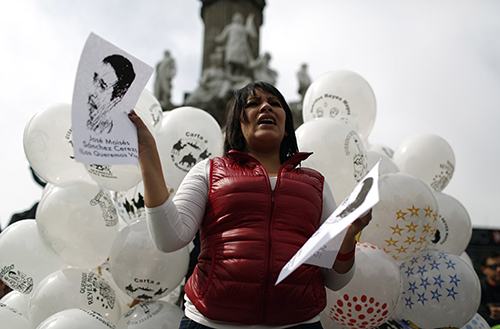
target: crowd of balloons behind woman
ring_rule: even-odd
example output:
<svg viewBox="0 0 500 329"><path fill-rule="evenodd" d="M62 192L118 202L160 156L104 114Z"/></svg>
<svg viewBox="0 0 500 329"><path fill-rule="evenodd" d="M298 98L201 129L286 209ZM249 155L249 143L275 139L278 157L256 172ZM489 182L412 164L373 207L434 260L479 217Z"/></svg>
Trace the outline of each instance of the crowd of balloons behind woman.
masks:
<svg viewBox="0 0 500 329"><path fill-rule="evenodd" d="M320 314L324 328L378 328L386 324L402 328L488 328L486 322L476 313L480 298L479 280L465 251L472 233L471 221L466 210L459 201L443 192L453 175L456 160L451 146L438 135L425 133L407 137L396 150L368 141L377 113L374 92L368 82L356 72L340 70L325 73L311 84L304 97L302 111L304 122L296 131L299 150L315 152L304 164L323 173L331 188L337 203L341 202L376 163L380 161L380 201L373 209L371 222L358 237L355 276L347 286L334 293L329 291L327 308ZM151 328L162 324L164 328L177 328L184 311L175 303L188 268L191 246L173 253L164 254L156 250L146 230L141 170L135 165L84 165L75 161L73 155L70 103L55 103L40 109L26 125L23 142L26 156L34 171L47 182L35 218L16 222L0 234L0 277L13 291L0 299L0 316L4 328L29 329L94 328ZM222 155L223 134L217 121L201 108L180 107L168 112L162 112L159 102L150 92L144 90L135 109L156 137L167 186L173 194L190 168L200 160Z"/></svg>

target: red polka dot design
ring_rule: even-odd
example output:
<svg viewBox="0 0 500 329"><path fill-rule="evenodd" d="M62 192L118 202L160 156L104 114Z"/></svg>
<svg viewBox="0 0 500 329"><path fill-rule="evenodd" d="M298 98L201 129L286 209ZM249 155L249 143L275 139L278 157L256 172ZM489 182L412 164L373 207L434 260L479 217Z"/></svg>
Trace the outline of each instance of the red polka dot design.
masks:
<svg viewBox="0 0 500 329"><path fill-rule="evenodd" d="M360 297L356 296L350 296L346 293L329 309L328 316L335 322L343 326L360 329L367 329L376 327L386 322L389 318L389 312L387 303L378 303L375 298L364 295Z"/></svg>

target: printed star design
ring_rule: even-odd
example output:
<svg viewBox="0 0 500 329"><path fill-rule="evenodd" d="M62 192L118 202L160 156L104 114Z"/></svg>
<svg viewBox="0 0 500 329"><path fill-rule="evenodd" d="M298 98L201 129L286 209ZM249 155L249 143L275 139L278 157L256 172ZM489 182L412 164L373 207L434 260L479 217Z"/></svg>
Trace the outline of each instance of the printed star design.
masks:
<svg viewBox="0 0 500 329"><path fill-rule="evenodd" d="M402 211L403 210L399 210L396 214L397 215L397 219L395 220L399 219L403 219L405 222L405 219L406 221L405 216L407 213Z"/></svg>
<svg viewBox="0 0 500 329"><path fill-rule="evenodd" d="M434 284L435 285L439 285L440 288L442 288L442 285L441 284L445 282L445 281L441 279L441 275L437 276L439 277L433 277L435 281Z"/></svg>
<svg viewBox="0 0 500 329"><path fill-rule="evenodd" d="M459 293L457 292L455 292L454 289L456 287L452 287L451 289L446 288L446 289L448 292L448 293L447 297L451 297L455 300L456 300L455 295Z"/></svg>
<svg viewBox="0 0 500 329"><path fill-rule="evenodd" d="M392 245L396 247L397 245L395 244L399 241L397 240L393 240L391 236L390 239L391 240L383 240L386 241L388 243L388 247Z"/></svg>
<svg viewBox="0 0 500 329"><path fill-rule="evenodd" d="M411 243L415 242L416 244L415 237L414 235L413 237L407 236L407 240L403 242L406 243L409 245L411 245Z"/></svg>
<svg viewBox="0 0 500 329"><path fill-rule="evenodd" d="M439 253L438 255L438 259L444 259L442 258L447 259L448 257L448 255L444 253Z"/></svg>
<svg viewBox="0 0 500 329"><path fill-rule="evenodd" d="M405 306L409 307L411 309L414 304L411 300L411 297L407 297L409 298L405 298L406 302L406 305Z"/></svg>
<svg viewBox="0 0 500 329"><path fill-rule="evenodd" d="M401 264L400 262L399 268L400 270L404 268L406 264L406 262L402 262Z"/></svg>
<svg viewBox="0 0 500 329"><path fill-rule="evenodd" d="M409 282L409 286L408 290L412 292L414 295L415 291L415 290L419 289L416 286L416 282Z"/></svg>
<svg viewBox="0 0 500 329"><path fill-rule="evenodd" d="M419 239L418 243L421 244L425 244L423 243L427 242L427 238L425 237L419 237Z"/></svg>
<svg viewBox="0 0 500 329"><path fill-rule="evenodd" d="M413 270L414 268L412 267L408 267L406 271L405 272L407 275L408 278L410 275L414 275Z"/></svg>
<svg viewBox="0 0 500 329"><path fill-rule="evenodd" d="M423 286L425 291L427 287L429 285L431 285L428 281L429 278L424 278L426 279L421 278L421 282L420 286Z"/></svg>
<svg viewBox="0 0 500 329"><path fill-rule="evenodd" d="M422 265L424 266L418 266L418 269L417 274L418 272L421 276L422 275L428 271L425 269L426 265Z"/></svg>
<svg viewBox="0 0 500 329"><path fill-rule="evenodd" d="M447 262L444 263L447 265L447 268L451 268L450 267L454 269L455 269L455 267L456 263L453 263L452 260L450 260Z"/></svg>
<svg viewBox="0 0 500 329"><path fill-rule="evenodd" d="M401 237L401 231L404 231L404 229L398 227L400 226L396 225L397 226L393 227L390 226L391 229L393 229L393 233L391 234L399 234Z"/></svg>
<svg viewBox="0 0 500 329"><path fill-rule="evenodd" d="M402 246L398 249L397 247L395 250L398 251L398 255L400 253L406 253L406 250L409 248L404 248L404 246Z"/></svg>
<svg viewBox="0 0 500 329"><path fill-rule="evenodd" d="M429 299L425 298L425 292L421 293L423 294L418 294L417 292L418 298L417 302L421 302L423 306L425 304L423 303Z"/></svg>
<svg viewBox="0 0 500 329"><path fill-rule="evenodd" d="M440 263L439 263L435 260L433 260L433 262L429 264L431 266L431 270L435 269L439 270L439 267Z"/></svg>
<svg viewBox="0 0 500 329"><path fill-rule="evenodd" d="M418 258L417 257L413 257L410 261L411 265L413 265L413 264L418 262Z"/></svg>
<svg viewBox="0 0 500 329"><path fill-rule="evenodd" d="M428 208L424 208L424 210L426 213L424 217L431 217L431 215L433 211L433 210L430 209L430 205Z"/></svg>
<svg viewBox="0 0 500 329"><path fill-rule="evenodd" d="M436 222L438 220L439 214L438 213L434 213L433 216L433 222Z"/></svg>
<svg viewBox="0 0 500 329"><path fill-rule="evenodd" d="M416 253L420 251L421 249L421 247L415 247L413 251L413 253Z"/></svg>
<svg viewBox="0 0 500 329"><path fill-rule="evenodd" d="M450 277L450 282L448 283L452 284L452 283L456 285L454 286L458 286L458 282L462 281L456 277L458 276L457 275L459 274L454 274L456 275L451 276L453 275L449 275Z"/></svg>
<svg viewBox="0 0 500 329"><path fill-rule="evenodd" d="M413 206L412 204L412 208L407 208L407 211L408 209L411 213L411 217L415 216L414 215L418 217L419 217L418 212L421 209L419 208L415 208L414 204Z"/></svg>
<svg viewBox="0 0 500 329"><path fill-rule="evenodd" d="M432 227L430 223L429 223L425 225L423 225L423 233L428 232L430 232L430 230Z"/></svg>
<svg viewBox="0 0 500 329"><path fill-rule="evenodd" d="M431 291L432 296L431 300L434 299L436 299L439 303L440 301L439 302L439 297L443 296L440 293L439 295L438 289L437 287L435 291Z"/></svg>
<svg viewBox="0 0 500 329"><path fill-rule="evenodd" d="M429 254L427 254L423 256L423 260L426 261L430 261L431 259L431 255Z"/></svg>
<svg viewBox="0 0 500 329"><path fill-rule="evenodd" d="M416 233L415 228L419 227L417 226L419 225L415 225L412 221L410 225L406 225L404 226L408 227L408 232L411 232L412 231Z"/></svg>

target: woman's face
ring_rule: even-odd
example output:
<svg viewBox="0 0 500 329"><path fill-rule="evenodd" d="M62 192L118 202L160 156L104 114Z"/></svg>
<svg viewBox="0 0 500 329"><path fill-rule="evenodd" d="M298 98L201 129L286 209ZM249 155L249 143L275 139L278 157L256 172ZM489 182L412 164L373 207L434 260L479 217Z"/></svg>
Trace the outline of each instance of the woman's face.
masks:
<svg viewBox="0 0 500 329"><path fill-rule="evenodd" d="M277 97L270 93L262 91L261 89L256 89L254 95L249 95L245 105L245 112L249 122L241 122L241 127L243 135L245 139L245 147L247 152L257 151L261 152L276 149L279 153L279 148L285 135L285 129L286 113Z"/></svg>

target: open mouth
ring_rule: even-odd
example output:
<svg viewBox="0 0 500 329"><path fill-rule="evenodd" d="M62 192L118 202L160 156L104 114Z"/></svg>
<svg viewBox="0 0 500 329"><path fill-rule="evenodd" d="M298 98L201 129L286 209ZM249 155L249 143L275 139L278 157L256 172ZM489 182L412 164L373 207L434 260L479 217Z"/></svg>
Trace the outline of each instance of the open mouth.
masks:
<svg viewBox="0 0 500 329"><path fill-rule="evenodd" d="M275 121L274 117L270 116L264 116L260 118L259 117L258 124L261 125L276 125L276 121Z"/></svg>

